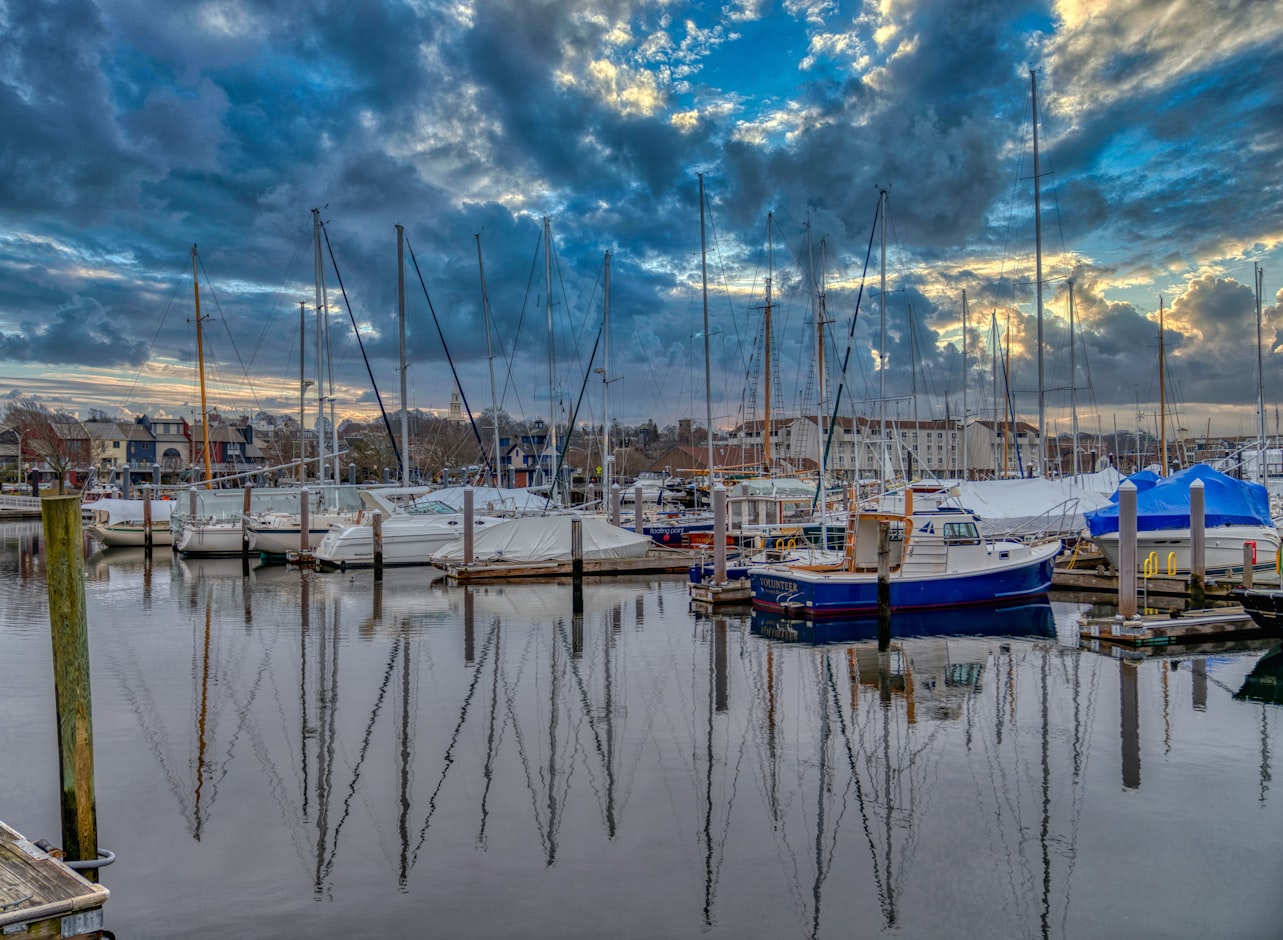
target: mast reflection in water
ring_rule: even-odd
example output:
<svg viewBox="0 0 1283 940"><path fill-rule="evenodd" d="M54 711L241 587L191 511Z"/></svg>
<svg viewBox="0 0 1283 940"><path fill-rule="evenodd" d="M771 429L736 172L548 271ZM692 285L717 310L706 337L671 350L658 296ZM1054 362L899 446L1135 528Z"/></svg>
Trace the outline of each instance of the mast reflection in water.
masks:
<svg viewBox="0 0 1283 940"><path fill-rule="evenodd" d="M389 933L476 936L837 936L891 932L904 936L1110 936L1140 915L1155 936L1269 936L1278 914L1274 855L1283 831L1283 811L1272 785L1280 734L1269 645L1181 651L1120 661L1078 647L1074 623L1083 606L1060 603L893 618L891 648L878 652L875 622L809 624L740 613L692 614L681 578L586 582L581 613L574 613L569 583L455 587L413 570L324 575L258 566L243 579L239 562L96 552L87 561L100 837L121 859L102 875L112 894L106 924L119 935L270 936ZM57 835L57 774L42 561L30 531L10 526L0 558L0 651L8 716L0 730L2 818L33 837Z"/></svg>

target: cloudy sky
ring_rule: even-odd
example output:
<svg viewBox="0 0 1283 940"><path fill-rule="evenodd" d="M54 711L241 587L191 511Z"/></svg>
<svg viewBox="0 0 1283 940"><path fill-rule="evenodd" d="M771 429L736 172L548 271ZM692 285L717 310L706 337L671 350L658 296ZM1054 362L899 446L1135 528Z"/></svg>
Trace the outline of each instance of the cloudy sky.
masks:
<svg viewBox="0 0 1283 940"><path fill-rule="evenodd" d="M828 399L846 360L843 412L874 414L883 383L893 412L945 416L992 412L994 329L1010 352L1010 390L1024 419L1038 416L1030 68L1037 74L1044 292L1044 373L1049 431L1066 430L1071 386L1085 429L1151 426L1157 409L1160 294L1170 405L1193 432L1252 433L1258 384L1254 263L1264 268L1264 387L1271 433L1283 395L1283 18L1268 0L1104 0L1100 2L759 0L518 0L366 2L80 0L0 3L0 396L31 395L76 412L192 414L198 408L191 247L197 245L210 405L228 413L298 411L301 301L307 306L304 373L317 379L312 209L321 208L336 405L341 416L371 416L375 395L351 326L354 318L385 404L399 402L395 224L405 226L410 406L446 409L453 384L446 348L474 411L496 401L518 418L565 414L589 376L581 418L602 419L604 348L588 361L603 321L603 257L610 251L610 416L663 425L706 413L698 174L704 174L713 414L720 427L763 415L763 305L771 278L775 412L816 409L815 296L825 292ZM880 292L879 189L886 189L887 293ZM488 356L477 235L492 316ZM962 293L970 332L963 357ZM1067 330L1072 283L1076 339ZM553 235L546 264L543 219Z"/></svg>

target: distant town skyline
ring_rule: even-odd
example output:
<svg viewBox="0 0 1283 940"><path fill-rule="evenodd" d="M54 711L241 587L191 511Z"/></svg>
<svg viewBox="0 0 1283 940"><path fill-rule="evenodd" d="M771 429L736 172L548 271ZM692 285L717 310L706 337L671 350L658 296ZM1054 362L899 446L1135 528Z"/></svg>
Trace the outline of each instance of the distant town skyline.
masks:
<svg viewBox="0 0 1283 940"><path fill-rule="evenodd" d="M1283 26L1271 4L1096 3L376 3L322 10L306 3L11 5L0 11L0 398L34 397L87 418L90 408L126 415L198 416L191 245L199 263L208 400L224 414L299 413L300 366L330 396L327 356L317 353L312 208L322 207L334 385L338 417L368 420L376 415L371 373L387 408L399 408L395 224L405 225L408 407L445 416L455 379L475 414L496 403L515 418L705 422L704 311L701 284L698 173L705 183L710 382L714 424L725 429L763 415L763 311L771 278L773 410L817 410L815 298L822 288L827 320L828 411L847 362L842 414L989 418L1009 393L1020 420L1037 423L1037 322L1033 254L1033 128L1037 126L1043 255L1045 396L1048 434L1068 433L1072 387L1083 432L1151 428L1157 411L1160 295L1172 425L1192 434L1253 435L1258 419L1256 264L1262 267L1261 368L1267 433L1278 433L1283 398ZM879 190L887 190L886 380L881 375ZM609 363L603 326L604 253L611 252ZM1038 80L1038 122L1032 122L1029 70ZM481 252L491 318L482 317ZM308 423L315 421L317 384L308 387ZM965 376L961 295L968 300ZM554 252L544 261L543 218Z"/></svg>

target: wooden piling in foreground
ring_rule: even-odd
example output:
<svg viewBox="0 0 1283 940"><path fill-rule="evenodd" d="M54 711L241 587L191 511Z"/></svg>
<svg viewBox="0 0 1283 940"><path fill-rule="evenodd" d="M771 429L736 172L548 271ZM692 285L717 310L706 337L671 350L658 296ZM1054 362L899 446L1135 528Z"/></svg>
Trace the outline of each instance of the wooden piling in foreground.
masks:
<svg viewBox="0 0 1283 940"><path fill-rule="evenodd" d="M723 483L719 482L713 488L714 527L713 532L713 548L714 568L713 581L717 584L724 584L727 579L727 552L726 548L727 514L727 492Z"/></svg>
<svg viewBox="0 0 1283 940"><path fill-rule="evenodd" d="M69 860L97 860L98 854L94 784L92 718L82 542L81 506L79 496L47 497L42 504L42 524L46 553L46 574L53 655L53 667L60 764L62 845ZM97 868L83 872L90 881L97 881Z"/></svg>
<svg viewBox="0 0 1283 940"><path fill-rule="evenodd" d="M472 565L474 558L474 521L475 511L474 507L475 493L472 487L466 487L463 494L463 520L464 530L462 535L463 543L463 555L462 562L464 566Z"/></svg>
<svg viewBox="0 0 1283 940"><path fill-rule="evenodd" d="M571 519L572 597L572 613L581 614L583 610L583 574L584 570L583 547L582 518L576 517Z"/></svg>
<svg viewBox="0 0 1283 940"><path fill-rule="evenodd" d="M383 579L383 566L384 562L383 553L382 512L375 510L372 515L372 531L374 576L376 583Z"/></svg>
<svg viewBox="0 0 1283 940"><path fill-rule="evenodd" d="M310 514L309 499L310 495L308 487L302 487L299 491L300 508L299 512L300 530L300 545L299 549L300 555L305 555L310 552Z"/></svg>
<svg viewBox="0 0 1283 940"><path fill-rule="evenodd" d="M1135 484L1125 479L1119 487L1119 557L1118 614L1126 620L1136 616L1138 611L1137 600L1137 490Z"/></svg>
<svg viewBox="0 0 1283 940"><path fill-rule="evenodd" d="M152 488L144 487L143 503L144 553L147 559L151 559L153 548L152 509L151 503Z"/></svg>
<svg viewBox="0 0 1283 940"><path fill-rule="evenodd" d="M882 520L878 525L877 561L878 647L881 651L888 650L890 643L890 627L891 615L890 592L890 523Z"/></svg>
<svg viewBox="0 0 1283 940"><path fill-rule="evenodd" d="M252 496L252 484L247 482L243 489L243 495L241 525L241 549L242 571L243 577L248 577L250 572L249 549L249 534L248 527Z"/></svg>

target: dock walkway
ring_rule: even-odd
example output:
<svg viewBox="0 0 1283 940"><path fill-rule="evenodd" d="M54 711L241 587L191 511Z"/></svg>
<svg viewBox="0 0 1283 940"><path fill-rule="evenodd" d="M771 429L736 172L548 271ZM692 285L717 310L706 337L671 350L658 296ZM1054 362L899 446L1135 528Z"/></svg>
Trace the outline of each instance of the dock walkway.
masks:
<svg viewBox="0 0 1283 940"><path fill-rule="evenodd" d="M4 823L0 821L0 932L4 937L15 936L28 940L55 938L62 940L96 940L102 936L103 915L102 906L109 896L109 889L89 881L53 857Z"/></svg>

